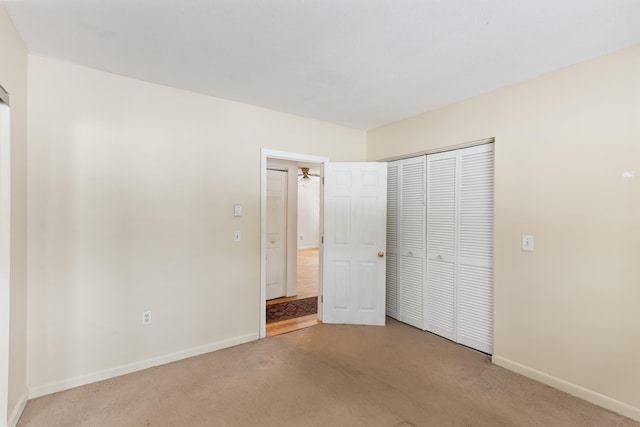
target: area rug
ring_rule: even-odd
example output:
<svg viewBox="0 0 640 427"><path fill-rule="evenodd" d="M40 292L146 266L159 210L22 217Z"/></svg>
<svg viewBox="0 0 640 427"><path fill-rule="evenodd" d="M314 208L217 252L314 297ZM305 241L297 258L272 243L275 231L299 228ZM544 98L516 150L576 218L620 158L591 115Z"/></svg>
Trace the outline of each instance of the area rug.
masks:
<svg viewBox="0 0 640 427"><path fill-rule="evenodd" d="M275 304L266 307L266 323L270 323L313 314L317 313L317 297L309 297L303 299Z"/></svg>

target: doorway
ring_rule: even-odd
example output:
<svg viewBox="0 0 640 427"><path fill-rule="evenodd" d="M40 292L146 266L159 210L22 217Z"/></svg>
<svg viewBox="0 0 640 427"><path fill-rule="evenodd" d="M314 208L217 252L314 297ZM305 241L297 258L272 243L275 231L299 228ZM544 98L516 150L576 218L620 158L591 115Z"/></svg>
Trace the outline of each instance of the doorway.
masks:
<svg viewBox="0 0 640 427"><path fill-rule="evenodd" d="M281 204L278 189L282 188L276 174L271 167L273 161L268 159L267 184L267 269L266 336L273 336L312 326L319 323L317 310L319 277L320 215L320 165L311 163L291 162L288 172L293 179L289 180L291 189L290 207L297 210L286 218L279 216L279 210L275 208ZM291 247L288 258L296 264L291 270L295 271L295 283L289 285L286 295L280 291L279 298L272 298L275 294L272 289L273 283L277 283L280 269L279 258L279 251L271 246L279 247L277 230L283 222L296 225L295 230L296 247Z"/></svg>
<svg viewBox="0 0 640 427"><path fill-rule="evenodd" d="M315 294L316 300L322 289L322 282L319 276L319 249L309 247L312 243L312 237L306 230L302 236L298 234L298 198L302 167L308 168L319 182L319 174L321 165L329 160L329 158L263 149L261 154L262 158L261 165L261 287L260 310L260 338L267 337L266 318L266 306L278 301L273 300L267 301L267 255L269 247L267 218L268 169L280 164L278 168L282 169L283 161L287 164L286 168L290 174L287 182L290 184L288 194L296 196L288 198L286 235L286 260L287 294L281 302L300 300L309 290L305 283L316 282L317 284L311 292ZM314 324L318 323L318 319L321 312L321 302L317 300L318 314L312 319L305 320ZM300 279L302 292L298 292L297 283ZM316 229L319 228L319 210L317 210L318 217ZM305 248L298 253L298 246ZM298 265L302 267L298 276ZM292 327L298 328L303 326L297 325ZM319 184L318 186L318 201L319 199ZM305 282L308 277L310 281ZM318 240L320 235L318 230Z"/></svg>

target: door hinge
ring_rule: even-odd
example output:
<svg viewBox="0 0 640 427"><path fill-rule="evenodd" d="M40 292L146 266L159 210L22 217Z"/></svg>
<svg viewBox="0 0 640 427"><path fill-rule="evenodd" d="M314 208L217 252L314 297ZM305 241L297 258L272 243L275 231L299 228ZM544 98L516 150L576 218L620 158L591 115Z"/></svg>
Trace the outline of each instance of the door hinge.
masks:
<svg viewBox="0 0 640 427"><path fill-rule="evenodd" d="M324 236L322 236L321 239L321 243L324 244Z"/></svg>
<svg viewBox="0 0 640 427"><path fill-rule="evenodd" d="M320 302L323 303L323 295L321 295L320 298Z"/></svg>
<svg viewBox="0 0 640 427"><path fill-rule="evenodd" d="M325 178L323 176L322 178L322 184L326 183L325 182Z"/></svg>

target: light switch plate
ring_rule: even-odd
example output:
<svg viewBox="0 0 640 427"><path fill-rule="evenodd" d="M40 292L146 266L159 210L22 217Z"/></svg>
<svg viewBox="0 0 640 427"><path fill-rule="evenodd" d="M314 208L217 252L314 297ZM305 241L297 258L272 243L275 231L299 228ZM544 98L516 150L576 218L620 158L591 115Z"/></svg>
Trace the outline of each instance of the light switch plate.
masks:
<svg viewBox="0 0 640 427"><path fill-rule="evenodd" d="M145 325L151 324L151 312L149 309L148 311L144 311L142 314L142 324Z"/></svg>
<svg viewBox="0 0 640 427"><path fill-rule="evenodd" d="M534 249L534 236L530 235L522 235L522 250L525 251L533 251Z"/></svg>
<svg viewBox="0 0 640 427"><path fill-rule="evenodd" d="M242 205L238 204L234 205L234 217L242 217Z"/></svg>

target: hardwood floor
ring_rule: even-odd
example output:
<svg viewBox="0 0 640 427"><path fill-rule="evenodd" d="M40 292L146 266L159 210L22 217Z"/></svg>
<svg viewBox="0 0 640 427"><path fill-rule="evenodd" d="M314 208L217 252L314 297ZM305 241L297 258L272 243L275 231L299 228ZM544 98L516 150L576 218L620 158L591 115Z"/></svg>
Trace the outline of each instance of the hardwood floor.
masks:
<svg viewBox="0 0 640 427"><path fill-rule="evenodd" d="M292 301L318 295L319 253L319 249L308 249L297 251L297 285L298 295L291 297L287 297L279 298L267 301L266 304L268 306L282 302ZM322 323L318 319L317 314L270 323L266 324L266 336L273 336L282 334Z"/></svg>

